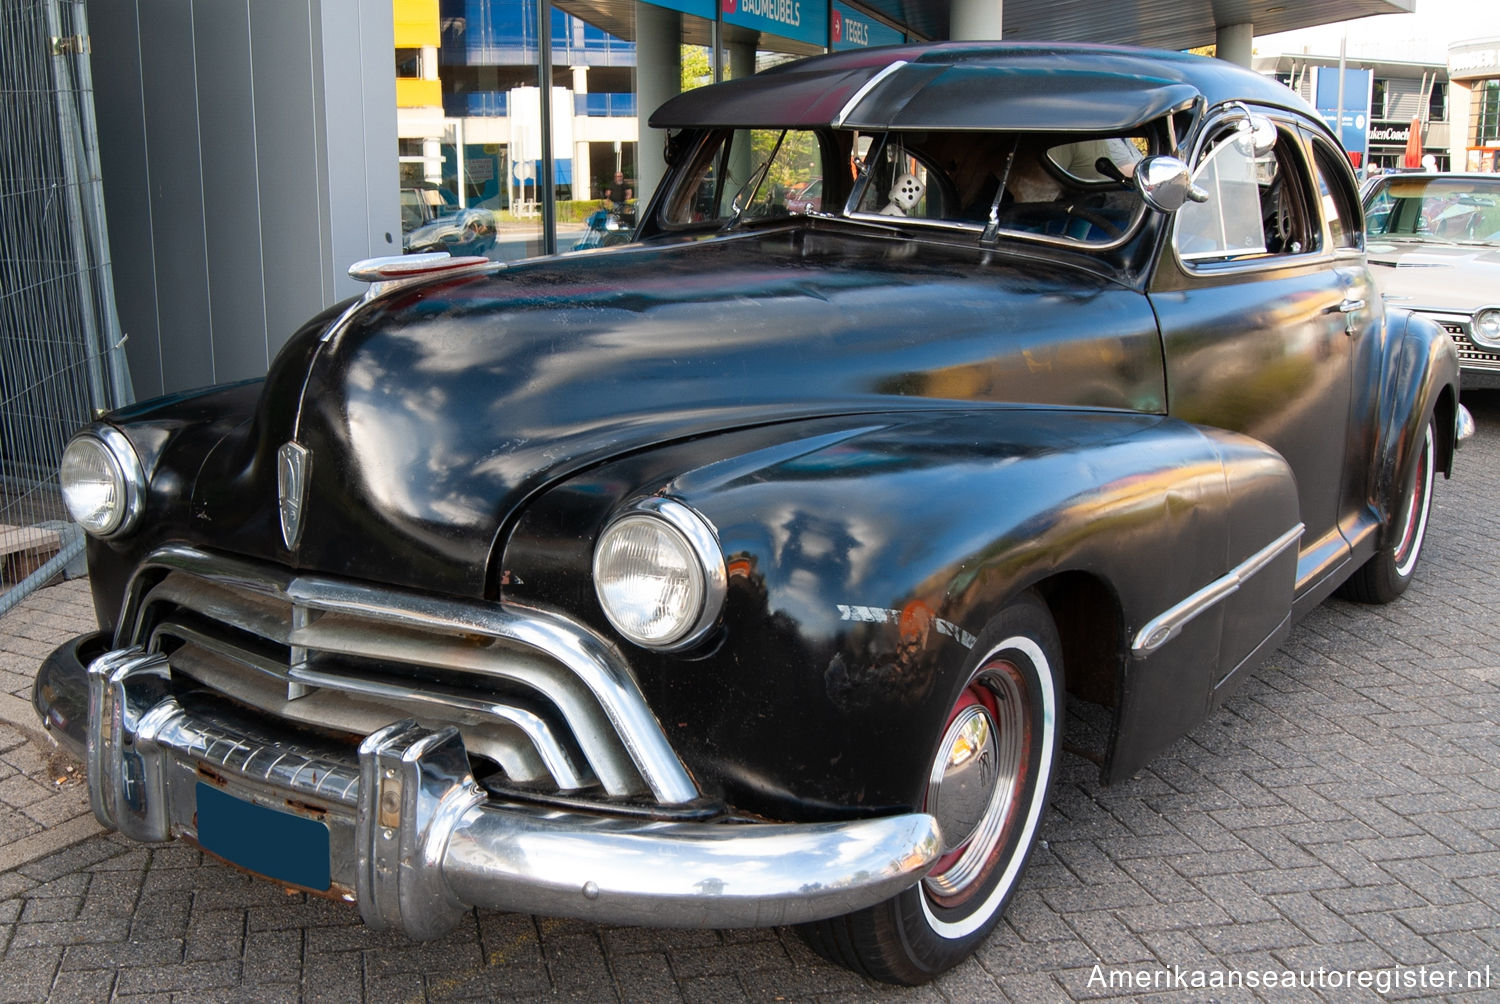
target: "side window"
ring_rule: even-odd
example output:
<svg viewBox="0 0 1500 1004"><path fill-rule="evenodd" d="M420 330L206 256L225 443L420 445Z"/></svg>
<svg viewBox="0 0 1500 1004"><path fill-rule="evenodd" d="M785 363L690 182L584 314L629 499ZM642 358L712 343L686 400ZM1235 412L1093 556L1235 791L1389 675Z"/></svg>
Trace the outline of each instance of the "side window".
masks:
<svg viewBox="0 0 1500 1004"><path fill-rule="evenodd" d="M1212 137L1194 172L1194 183L1209 194L1205 203L1190 202L1178 212L1173 237L1179 256L1186 262L1233 261L1260 257L1303 254L1318 249L1321 235L1309 210L1300 173L1301 163L1292 134L1278 127L1274 146L1267 153L1256 153L1251 130L1230 126Z"/></svg>
<svg viewBox="0 0 1500 1004"><path fill-rule="evenodd" d="M869 214L926 219L942 218L943 212L943 182L941 174L927 160L900 137L893 135L872 160L866 162L868 176L856 211Z"/></svg>
<svg viewBox="0 0 1500 1004"><path fill-rule="evenodd" d="M1335 248L1360 248L1362 244L1360 229L1360 218L1357 199L1342 163L1343 157L1319 141L1314 140L1314 170L1319 202Z"/></svg>

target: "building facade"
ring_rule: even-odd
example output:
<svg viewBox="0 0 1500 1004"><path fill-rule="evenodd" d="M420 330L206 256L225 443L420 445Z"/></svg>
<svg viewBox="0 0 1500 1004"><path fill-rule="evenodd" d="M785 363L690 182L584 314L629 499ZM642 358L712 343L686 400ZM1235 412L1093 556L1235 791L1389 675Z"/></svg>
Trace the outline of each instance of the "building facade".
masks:
<svg viewBox="0 0 1500 1004"><path fill-rule="evenodd" d="M1296 54L1256 55L1253 67L1278 79L1317 107L1332 126L1341 108L1343 114L1341 136L1355 166L1360 170L1401 168L1410 149L1444 171L1454 163L1451 88L1446 64L1363 58L1344 59L1341 102L1339 93L1340 63L1338 55ZM1413 129L1417 137L1416 147L1410 147Z"/></svg>
<svg viewBox="0 0 1500 1004"><path fill-rule="evenodd" d="M1464 170L1500 173L1500 37L1454 44L1449 50L1448 71L1454 82L1456 114L1456 138L1461 144L1461 159L1455 165Z"/></svg>

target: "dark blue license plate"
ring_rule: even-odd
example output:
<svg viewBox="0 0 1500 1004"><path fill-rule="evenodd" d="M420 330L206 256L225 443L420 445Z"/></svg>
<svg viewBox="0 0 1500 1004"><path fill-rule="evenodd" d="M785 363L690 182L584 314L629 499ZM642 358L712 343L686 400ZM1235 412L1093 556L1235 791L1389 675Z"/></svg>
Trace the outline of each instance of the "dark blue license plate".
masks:
<svg viewBox="0 0 1500 1004"><path fill-rule="evenodd" d="M261 806L230 795L200 780L196 786L198 843L206 850L234 864L272 879L316 891L327 891L331 886L329 829L323 822Z"/></svg>

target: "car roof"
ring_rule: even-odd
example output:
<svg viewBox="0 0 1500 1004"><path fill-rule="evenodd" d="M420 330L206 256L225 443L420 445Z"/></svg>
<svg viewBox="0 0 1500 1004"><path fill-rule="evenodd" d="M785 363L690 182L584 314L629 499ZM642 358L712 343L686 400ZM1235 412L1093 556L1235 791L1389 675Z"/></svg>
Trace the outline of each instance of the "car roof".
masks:
<svg viewBox="0 0 1500 1004"><path fill-rule="evenodd" d="M691 90L664 103L648 120L653 128L711 126L807 128L829 125L866 129L996 129L1062 132L1127 130L1201 100L1210 105L1236 99L1312 112L1302 99L1273 79L1221 60L1150 49L1097 45L984 42L896 46L839 53L788 63L745 78Z"/></svg>

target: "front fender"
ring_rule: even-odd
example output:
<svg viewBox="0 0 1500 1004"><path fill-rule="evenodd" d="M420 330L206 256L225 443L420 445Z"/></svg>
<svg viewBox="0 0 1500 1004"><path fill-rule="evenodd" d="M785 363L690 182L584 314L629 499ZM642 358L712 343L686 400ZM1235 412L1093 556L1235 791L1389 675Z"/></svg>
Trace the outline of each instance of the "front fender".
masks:
<svg viewBox="0 0 1500 1004"><path fill-rule="evenodd" d="M1259 444L1158 416L1039 408L1006 408L889 420L775 427L783 441L668 474L665 460L750 436L741 432L606 466L538 503L513 535L502 564L507 598L558 603L613 636L591 596L560 585L558 577L587 581L587 554L607 512L582 516L590 499L658 492L692 505L715 526L731 583L721 629L699 649L678 655L651 654L615 636L679 753L706 789L740 809L777 818L827 818L920 805L930 758L976 636L1010 597L1031 586L1081 575L1101 583L1116 609L1107 619L1118 738L1136 757L1146 733L1175 735L1201 718L1221 671L1221 644L1270 633L1289 608L1295 553L1274 570L1282 586L1238 613L1225 604L1198 618L1146 661L1127 655L1138 628L1296 523L1295 498L1285 464ZM525 584L533 577L558 582L558 592ZM563 525L582 530L565 543L557 532ZM1232 480L1258 489L1234 495Z"/></svg>

